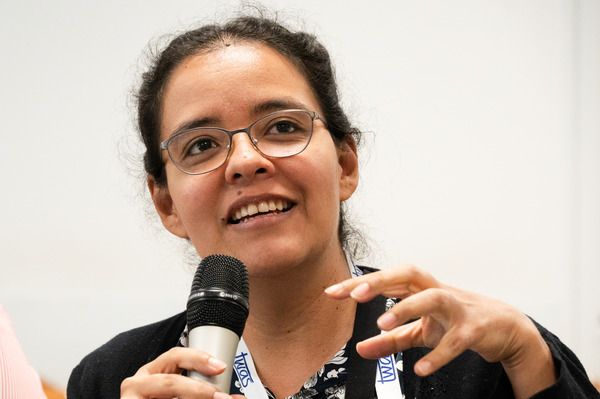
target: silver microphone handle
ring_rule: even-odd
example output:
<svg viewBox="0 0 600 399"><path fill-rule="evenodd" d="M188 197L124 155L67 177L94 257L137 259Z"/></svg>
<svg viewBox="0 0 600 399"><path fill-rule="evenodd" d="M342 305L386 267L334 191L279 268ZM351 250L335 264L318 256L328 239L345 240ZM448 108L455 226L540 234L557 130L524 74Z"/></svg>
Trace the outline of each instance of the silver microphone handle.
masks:
<svg viewBox="0 0 600 399"><path fill-rule="evenodd" d="M192 369L188 374L192 378L209 383L213 385L223 392L229 394L234 361L239 339L238 335L229 329L217 326L200 326L193 329L189 332L188 339L189 347L201 350L224 362L227 366L224 372L218 375L212 376L206 376Z"/></svg>

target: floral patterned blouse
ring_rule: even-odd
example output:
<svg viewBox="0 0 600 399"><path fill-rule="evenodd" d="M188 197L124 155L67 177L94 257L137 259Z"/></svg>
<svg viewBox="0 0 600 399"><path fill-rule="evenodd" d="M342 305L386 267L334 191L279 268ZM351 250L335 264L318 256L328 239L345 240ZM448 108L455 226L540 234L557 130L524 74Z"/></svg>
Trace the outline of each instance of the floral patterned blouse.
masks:
<svg viewBox="0 0 600 399"><path fill-rule="evenodd" d="M346 344L340 351L314 375L307 381L299 392L286 398L287 399L344 399L345 396L346 374L347 376L346 365L348 358L346 354ZM233 372L235 380L232 385L231 394L243 394L243 388ZM269 399L276 399L274 394L265 386Z"/></svg>

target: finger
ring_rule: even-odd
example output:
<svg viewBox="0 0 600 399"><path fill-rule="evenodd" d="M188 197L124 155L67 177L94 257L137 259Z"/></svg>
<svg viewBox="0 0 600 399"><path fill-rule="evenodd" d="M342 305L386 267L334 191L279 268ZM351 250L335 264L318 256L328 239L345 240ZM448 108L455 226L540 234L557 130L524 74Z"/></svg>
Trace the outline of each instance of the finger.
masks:
<svg viewBox="0 0 600 399"><path fill-rule="evenodd" d="M153 374L151 375L138 375L125 379L121 385L121 399L163 398L195 399L206 398L214 398L217 388L209 384L198 381L188 377L177 374Z"/></svg>
<svg viewBox="0 0 600 399"><path fill-rule="evenodd" d="M470 343L469 334L465 334L465 331L461 329L453 329L443 336L438 345L429 353L422 358L415 364L414 369L415 373L420 376L426 376L436 371L450 362L468 349Z"/></svg>
<svg viewBox="0 0 600 399"><path fill-rule="evenodd" d="M226 364L220 360L200 350L191 348L184 348L176 347L162 354L153 361L140 368L136 374L144 375L161 374L179 374L184 370L195 370L206 375L216 375L221 373L226 369Z"/></svg>
<svg viewBox="0 0 600 399"><path fill-rule="evenodd" d="M401 326L391 331L372 337L357 344L357 352L363 357L369 359L376 359L388 356L410 348L423 346L421 320L417 321Z"/></svg>
<svg viewBox="0 0 600 399"><path fill-rule="evenodd" d="M333 298L340 299L351 297L360 302L365 302L370 300L380 294L390 297L403 298L425 289L439 286L439 283L431 275L412 265L406 264L383 270L343 281L326 289L325 292Z"/></svg>
<svg viewBox="0 0 600 399"><path fill-rule="evenodd" d="M380 329L384 331L388 331L401 325L410 320L420 318L424 316L431 316L446 329L457 319L457 315L460 311L455 297L449 292L443 289L434 288L423 291L409 297L401 301L378 318L377 324Z"/></svg>
<svg viewBox="0 0 600 399"><path fill-rule="evenodd" d="M357 344L357 352L363 357L369 359L376 359L384 357L415 347L422 347L426 346L423 339L422 324L420 320L414 321L416 322L401 326L393 330L365 340ZM439 343L439 345L415 364L414 370L417 375L426 376L436 371L467 350L470 342L463 334L454 331L443 336Z"/></svg>

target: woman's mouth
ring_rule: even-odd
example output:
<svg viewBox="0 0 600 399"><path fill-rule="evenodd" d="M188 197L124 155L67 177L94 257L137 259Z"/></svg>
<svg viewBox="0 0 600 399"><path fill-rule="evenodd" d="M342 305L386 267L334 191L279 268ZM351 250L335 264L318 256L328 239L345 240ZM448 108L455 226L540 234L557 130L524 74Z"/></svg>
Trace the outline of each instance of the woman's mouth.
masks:
<svg viewBox="0 0 600 399"><path fill-rule="evenodd" d="M228 222L231 224L236 224L243 223L255 217L260 216L285 212L292 208L294 204L282 199L274 199L270 200L264 200L242 206L234 211Z"/></svg>

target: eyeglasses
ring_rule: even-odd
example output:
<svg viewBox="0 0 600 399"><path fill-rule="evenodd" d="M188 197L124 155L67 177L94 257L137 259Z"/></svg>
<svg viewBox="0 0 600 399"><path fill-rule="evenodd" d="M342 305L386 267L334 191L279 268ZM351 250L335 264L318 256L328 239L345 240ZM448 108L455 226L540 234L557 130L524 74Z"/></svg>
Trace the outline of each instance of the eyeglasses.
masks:
<svg viewBox="0 0 600 399"><path fill-rule="evenodd" d="M182 131L170 137L161 143L160 148L167 151L172 162L184 173L194 175L207 173L216 169L224 164L230 153L233 135L243 132L247 134L256 150L267 157L287 157L299 154L308 146L311 138L315 119L321 119L317 112L304 110L282 110L261 117L246 128L232 131L213 127L200 127Z"/></svg>

